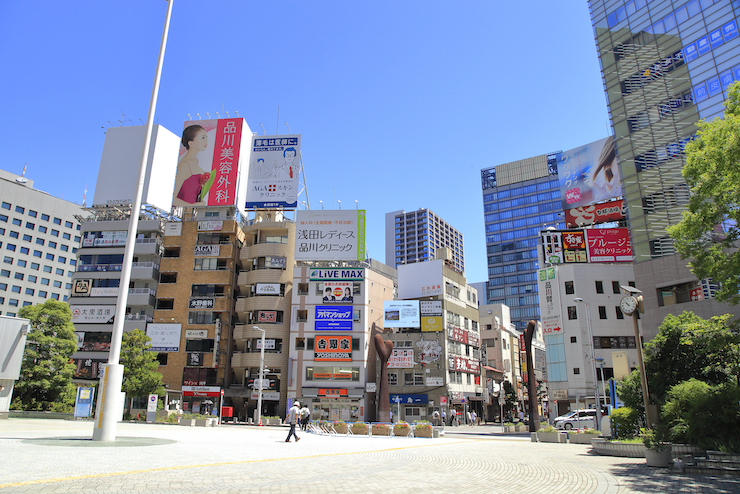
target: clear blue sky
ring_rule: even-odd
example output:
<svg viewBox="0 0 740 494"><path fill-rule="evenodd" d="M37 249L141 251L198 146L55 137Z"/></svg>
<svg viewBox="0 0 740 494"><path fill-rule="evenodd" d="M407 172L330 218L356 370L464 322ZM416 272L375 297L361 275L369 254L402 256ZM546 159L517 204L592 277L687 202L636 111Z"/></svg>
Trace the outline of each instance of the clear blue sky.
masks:
<svg viewBox="0 0 740 494"><path fill-rule="evenodd" d="M156 115L156 122L178 134L187 115L238 111L255 132L288 133L284 123L301 136L310 205L315 209L341 199L343 208L355 208L355 199L368 215L368 255L384 262L384 215L391 210L429 208L464 234L467 280L477 282L487 279L480 169L552 151L569 149L607 136L608 118L586 1L368 1L319 1L175 0ZM1 90L5 145L0 168L20 174L25 162L37 188L80 204L87 184L89 202L93 195L106 128L125 119L127 125L142 123L146 118L166 8L165 0L43 1L33 2L0 2L0 51L3 62Z"/></svg>

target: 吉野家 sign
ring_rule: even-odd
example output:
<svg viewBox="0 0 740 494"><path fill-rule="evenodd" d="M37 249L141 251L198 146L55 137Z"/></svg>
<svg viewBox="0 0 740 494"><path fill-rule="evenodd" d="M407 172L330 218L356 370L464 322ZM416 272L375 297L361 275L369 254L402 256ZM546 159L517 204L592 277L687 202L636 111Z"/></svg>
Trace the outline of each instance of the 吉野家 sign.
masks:
<svg viewBox="0 0 740 494"><path fill-rule="evenodd" d="M352 361L352 336L337 336L331 335L329 336L315 336L314 349L315 354L314 361Z"/></svg>

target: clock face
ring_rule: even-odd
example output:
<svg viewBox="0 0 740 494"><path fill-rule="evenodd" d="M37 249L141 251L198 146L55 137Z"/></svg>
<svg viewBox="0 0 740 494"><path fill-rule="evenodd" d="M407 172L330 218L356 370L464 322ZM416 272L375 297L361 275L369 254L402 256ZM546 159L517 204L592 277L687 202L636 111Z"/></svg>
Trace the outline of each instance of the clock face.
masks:
<svg viewBox="0 0 740 494"><path fill-rule="evenodd" d="M637 301L634 297L630 296L626 296L621 299L620 303L620 307L623 313L630 315L634 312L637 307Z"/></svg>

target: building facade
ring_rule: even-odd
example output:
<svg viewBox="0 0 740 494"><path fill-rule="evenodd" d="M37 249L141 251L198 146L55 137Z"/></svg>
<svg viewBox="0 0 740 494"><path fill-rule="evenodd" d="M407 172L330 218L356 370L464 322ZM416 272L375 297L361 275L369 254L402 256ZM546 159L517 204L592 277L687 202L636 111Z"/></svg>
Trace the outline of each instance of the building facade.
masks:
<svg viewBox="0 0 740 494"><path fill-rule="evenodd" d="M438 248L446 247L450 249L452 265L460 272L464 274L464 244L462 234L428 209L421 208L417 211L407 212L403 210L386 213L385 220L385 233L386 247L385 260L386 264L397 268L399 265L434 260Z"/></svg>
<svg viewBox="0 0 740 494"><path fill-rule="evenodd" d="M487 292L481 296L487 304L504 304L510 307L512 323L518 331L524 331L529 320L539 319L539 306L537 282L538 257L537 250L541 230L550 226L564 228L562 203L555 154L551 153L496 166L481 170L486 238L488 274Z"/></svg>
<svg viewBox="0 0 740 494"><path fill-rule="evenodd" d="M737 17L740 13L740 3L732 0L647 1L643 0L614 1L594 0L588 2L609 113L619 159L628 210L628 224L635 256L635 283L643 291L645 310L643 321L646 339L653 338L666 314L690 310L705 318L731 312L740 313L740 308L723 305L714 300L711 280L698 280L688 268L687 262L676 255L666 228L679 222L689 198L689 190L680 172L685 164L684 145L696 135L696 121L722 117L729 84L740 79L740 40Z"/></svg>
<svg viewBox="0 0 740 494"><path fill-rule="evenodd" d="M67 302L72 284L72 276L77 266L76 253L81 241L80 224L77 218L83 211L82 207L33 188L33 180L0 170L0 258L0 315L15 316L21 307L44 302L49 298Z"/></svg>

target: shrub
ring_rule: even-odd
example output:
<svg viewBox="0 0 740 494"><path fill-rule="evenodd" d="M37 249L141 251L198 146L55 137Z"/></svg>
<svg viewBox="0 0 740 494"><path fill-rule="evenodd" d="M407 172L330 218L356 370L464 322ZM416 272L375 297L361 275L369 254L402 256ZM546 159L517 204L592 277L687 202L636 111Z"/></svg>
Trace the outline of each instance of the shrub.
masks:
<svg viewBox="0 0 740 494"><path fill-rule="evenodd" d="M553 426L548 426L546 427L540 428L537 432L549 433L556 432L557 432L557 428L556 430Z"/></svg>
<svg viewBox="0 0 740 494"><path fill-rule="evenodd" d="M582 431L583 434L600 434L599 430L587 428Z"/></svg>
<svg viewBox="0 0 740 494"><path fill-rule="evenodd" d="M670 444L666 434L665 427L657 429L642 429L641 432L642 441L646 448L658 451L663 451L667 449Z"/></svg>
<svg viewBox="0 0 740 494"><path fill-rule="evenodd" d="M632 438L639 430L638 414L634 409L627 407L622 407L612 411L611 418L611 425L612 435L615 439Z"/></svg>
<svg viewBox="0 0 740 494"><path fill-rule="evenodd" d="M662 421L668 428L668 435L673 442L693 444L703 448L736 453L740 452L740 411L737 406L740 399L740 387L733 384L725 384L713 386L694 379L672 386L668 391L665 405L662 411Z"/></svg>
<svg viewBox="0 0 740 494"><path fill-rule="evenodd" d="M410 429L410 425L408 423L404 422L400 422L395 424L394 425L394 430Z"/></svg>
<svg viewBox="0 0 740 494"><path fill-rule="evenodd" d="M418 430L430 430L432 429L432 425L429 423L418 423L415 425L415 429Z"/></svg>

